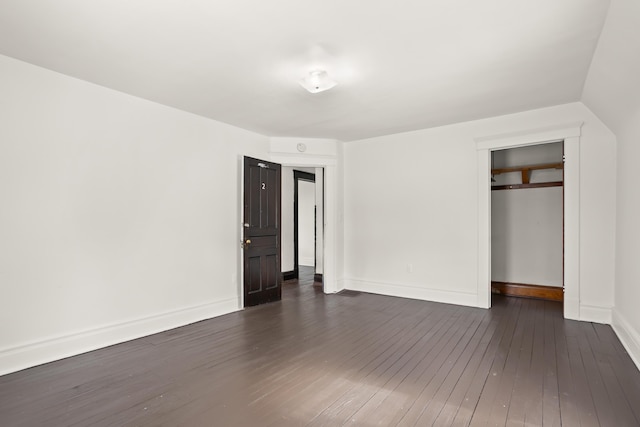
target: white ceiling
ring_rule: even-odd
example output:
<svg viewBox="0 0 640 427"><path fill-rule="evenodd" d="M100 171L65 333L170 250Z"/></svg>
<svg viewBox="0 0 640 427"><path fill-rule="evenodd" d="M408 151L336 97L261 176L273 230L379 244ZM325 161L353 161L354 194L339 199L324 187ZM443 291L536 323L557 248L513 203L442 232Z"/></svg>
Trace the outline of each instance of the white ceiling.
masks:
<svg viewBox="0 0 640 427"><path fill-rule="evenodd" d="M94 83L271 136L323 137L346 141L493 116L579 100L592 57L610 1L606 0L325 0L321 1L289 0L4 0L0 1L0 53ZM311 95L296 83L310 68L324 68L340 84L330 91Z"/></svg>

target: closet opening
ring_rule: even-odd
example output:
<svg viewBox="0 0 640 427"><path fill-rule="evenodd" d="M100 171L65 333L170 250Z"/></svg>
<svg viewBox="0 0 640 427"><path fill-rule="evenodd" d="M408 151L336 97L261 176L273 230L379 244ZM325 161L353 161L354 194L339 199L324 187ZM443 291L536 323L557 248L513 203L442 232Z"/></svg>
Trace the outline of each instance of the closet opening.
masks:
<svg viewBox="0 0 640 427"><path fill-rule="evenodd" d="M564 141L491 151L491 290L492 294L560 301L564 301Z"/></svg>

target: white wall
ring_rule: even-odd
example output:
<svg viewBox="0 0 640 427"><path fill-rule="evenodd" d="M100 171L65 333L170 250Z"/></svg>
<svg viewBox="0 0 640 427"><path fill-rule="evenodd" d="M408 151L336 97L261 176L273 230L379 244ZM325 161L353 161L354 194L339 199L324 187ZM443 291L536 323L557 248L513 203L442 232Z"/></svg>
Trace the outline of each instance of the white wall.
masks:
<svg viewBox="0 0 640 427"><path fill-rule="evenodd" d="M0 57L0 189L2 196L0 224L0 374L239 309L240 284L238 278L240 229L241 155L267 157L269 140L256 134L110 90L5 57Z"/></svg>
<svg viewBox="0 0 640 427"><path fill-rule="evenodd" d="M640 2L633 0L612 0L608 16L597 47L583 93L583 102L593 110L617 136L617 195L616 214L617 230L616 234L615 305L613 324L616 331L639 367L640 365L640 311L637 306L640 301L640 264L637 259L640 252L640 194L637 183L637 161L640 157L640 75L640 24Z"/></svg>
<svg viewBox="0 0 640 427"><path fill-rule="evenodd" d="M563 287L563 191L562 187L538 188L491 191L491 272L493 281ZM546 144L502 150L493 152L493 166L497 168L562 162L562 143ZM534 170L530 174L530 183L557 181L563 181L562 170ZM496 175L494 185L517 184L522 182L520 171Z"/></svg>
<svg viewBox="0 0 640 427"><path fill-rule="evenodd" d="M615 195L611 190L615 185L615 141L608 129L583 104L575 103L560 106L443 127L352 142L345 144L344 190L345 288L468 305L477 305L478 237L476 137L520 131L584 120L580 142L581 191L580 256L580 303L586 320L593 311L601 321L610 313L613 299L615 212L609 208L615 204Z"/></svg>
<svg viewBox="0 0 640 427"><path fill-rule="evenodd" d="M314 221L315 199L315 183L301 180L298 183L298 261L300 265L311 266L315 266L315 243L314 239L315 227Z"/></svg>
<svg viewBox="0 0 640 427"><path fill-rule="evenodd" d="M562 218L562 187L491 191L491 263L492 281L562 287L563 274L562 241L563 237Z"/></svg>

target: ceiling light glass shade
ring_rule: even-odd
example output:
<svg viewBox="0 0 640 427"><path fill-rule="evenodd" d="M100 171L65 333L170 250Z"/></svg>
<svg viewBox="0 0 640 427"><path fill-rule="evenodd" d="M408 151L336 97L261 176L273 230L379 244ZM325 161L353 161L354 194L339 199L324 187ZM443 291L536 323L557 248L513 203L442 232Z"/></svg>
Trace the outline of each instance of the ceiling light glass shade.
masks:
<svg viewBox="0 0 640 427"><path fill-rule="evenodd" d="M309 73L306 77L299 81L300 85L310 92L313 93L318 93L332 88L338 84L331 79L328 75L326 71L322 70L314 70L309 72Z"/></svg>

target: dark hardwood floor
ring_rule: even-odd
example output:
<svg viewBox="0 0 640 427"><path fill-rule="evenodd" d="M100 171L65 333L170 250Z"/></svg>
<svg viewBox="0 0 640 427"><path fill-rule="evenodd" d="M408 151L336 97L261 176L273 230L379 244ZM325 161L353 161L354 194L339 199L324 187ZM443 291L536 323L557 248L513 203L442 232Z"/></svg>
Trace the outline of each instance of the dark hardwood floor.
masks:
<svg viewBox="0 0 640 427"><path fill-rule="evenodd" d="M283 283L283 301L261 306L0 377L0 426L13 426L449 426L484 425L517 426L640 426L640 374L609 326L562 320L562 303L494 296L492 310L486 310L353 292L324 296L320 286L311 286L313 274L305 271L300 280Z"/></svg>

